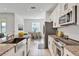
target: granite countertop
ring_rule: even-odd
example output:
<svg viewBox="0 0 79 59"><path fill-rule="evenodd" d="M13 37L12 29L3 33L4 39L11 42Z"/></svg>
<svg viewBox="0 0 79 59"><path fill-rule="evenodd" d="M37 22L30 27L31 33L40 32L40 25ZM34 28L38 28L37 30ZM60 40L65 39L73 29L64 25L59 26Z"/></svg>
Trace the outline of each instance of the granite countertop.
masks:
<svg viewBox="0 0 79 59"><path fill-rule="evenodd" d="M11 49L17 45L15 44L0 44L0 56L4 54Z"/></svg>
<svg viewBox="0 0 79 59"><path fill-rule="evenodd" d="M79 56L79 42L74 40L72 40L73 39L65 40L66 39L60 38L60 39L57 39L58 40L62 41L65 45L64 45L64 48L66 48L68 51L71 52L73 55L75 55L75 56ZM50 37L52 37L52 38L59 38L59 37L56 36L56 35L49 35ZM56 39L55 40L56 40Z"/></svg>
<svg viewBox="0 0 79 59"><path fill-rule="evenodd" d="M73 46L69 45L71 46L68 45L64 47L75 56L79 56L79 46Z"/></svg>
<svg viewBox="0 0 79 59"><path fill-rule="evenodd" d="M74 40L69 38L68 40L61 37L59 37L55 35L49 35L50 37L55 38L55 41L60 41L64 43L66 45L78 45L79 47L79 41Z"/></svg>

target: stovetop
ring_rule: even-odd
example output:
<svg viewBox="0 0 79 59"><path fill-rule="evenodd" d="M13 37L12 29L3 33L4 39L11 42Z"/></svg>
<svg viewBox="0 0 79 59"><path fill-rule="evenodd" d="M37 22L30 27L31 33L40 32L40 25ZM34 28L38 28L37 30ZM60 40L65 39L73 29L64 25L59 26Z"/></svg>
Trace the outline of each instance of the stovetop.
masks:
<svg viewBox="0 0 79 59"><path fill-rule="evenodd" d="M79 45L79 41L74 40L69 38L68 39L60 38L56 36L55 39L57 42L61 42L60 41L64 43L66 45Z"/></svg>

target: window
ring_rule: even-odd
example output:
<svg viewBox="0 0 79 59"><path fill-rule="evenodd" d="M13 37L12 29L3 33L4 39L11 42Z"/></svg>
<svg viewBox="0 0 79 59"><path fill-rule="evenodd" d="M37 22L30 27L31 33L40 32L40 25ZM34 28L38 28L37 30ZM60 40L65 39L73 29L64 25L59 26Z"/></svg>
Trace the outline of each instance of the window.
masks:
<svg viewBox="0 0 79 59"><path fill-rule="evenodd" d="M40 23L38 22L32 22L32 32L40 32Z"/></svg>
<svg viewBox="0 0 79 59"><path fill-rule="evenodd" d="M2 22L1 25L1 32L5 34L3 35L6 35L6 22Z"/></svg>

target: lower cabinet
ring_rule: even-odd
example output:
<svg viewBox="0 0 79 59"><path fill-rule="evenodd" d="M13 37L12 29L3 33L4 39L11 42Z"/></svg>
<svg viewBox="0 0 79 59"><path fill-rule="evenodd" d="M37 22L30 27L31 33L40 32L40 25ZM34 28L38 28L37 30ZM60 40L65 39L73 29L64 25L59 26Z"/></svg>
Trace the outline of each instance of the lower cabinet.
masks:
<svg viewBox="0 0 79 59"><path fill-rule="evenodd" d="M26 56L27 55L26 46L26 39L23 40L16 45L17 46L13 48L4 53L2 56Z"/></svg>
<svg viewBox="0 0 79 59"><path fill-rule="evenodd" d="M29 38L28 41L28 54L30 52L31 44L31 38Z"/></svg>
<svg viewBox="0 0 79 59"><path fill-rule="evenodd" d="M48 37L48 48L52 56L55 56L56 54L56 47L53 40L54 40L54 38L49 36Z"/></svg>
<svg viewBox="0 0 79 59"><path fill-rule="evenodd" d="M25 51L23 47L19 50L17 52L16 50L15 56L25 56Z"/></svg>
<svg viewBox="0 0 79 59"><path fill-rule="evenodd" d="M74 55L69 51L65 48L64 49L64 56L76 56Z"/></svg>
<svg viewBox="0 0 79 59"><path fill-rule="evenodd" d="M23 40L16 45L16 48L15 51L16 49L15 56L26 56L27 55L26 50L26 39Z"/></svg>
<svg viewBox="0 0 79 59"><path fill-rule="evenodd" d="M14 48L11 49L3 54L2 56L14 56L15 55L14 50Z"/></svg>
<svg viewBox="0 0 79 59"><path fill-rule="evenodd" d="M56 52L56 46L53 40L52 43L53 55L56 56L57 55Z"/></svg>

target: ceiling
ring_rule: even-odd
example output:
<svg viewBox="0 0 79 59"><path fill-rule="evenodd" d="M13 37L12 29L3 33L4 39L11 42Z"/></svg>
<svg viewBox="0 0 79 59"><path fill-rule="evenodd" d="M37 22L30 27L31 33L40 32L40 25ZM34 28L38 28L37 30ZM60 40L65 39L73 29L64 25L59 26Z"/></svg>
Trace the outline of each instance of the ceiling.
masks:
<svg viewBox="0 0 79 59"><path fill-rule="evenodd" d="M11 12L16 13L26 18L41 18L45 17L45 12L49 10L52 6L53 9L56 4L54 3L0 3L0 12ZM31 9L31 7L36 7L36 9Z"/></svg>

